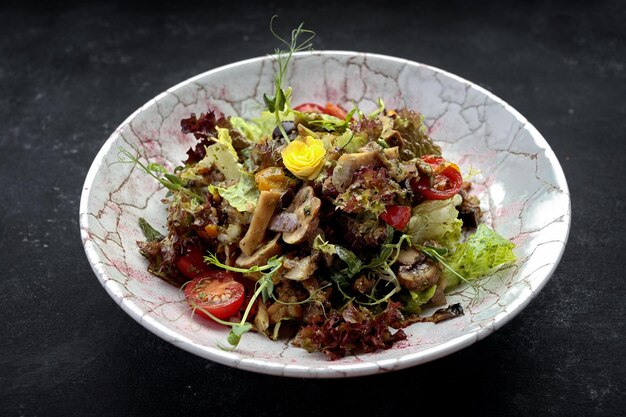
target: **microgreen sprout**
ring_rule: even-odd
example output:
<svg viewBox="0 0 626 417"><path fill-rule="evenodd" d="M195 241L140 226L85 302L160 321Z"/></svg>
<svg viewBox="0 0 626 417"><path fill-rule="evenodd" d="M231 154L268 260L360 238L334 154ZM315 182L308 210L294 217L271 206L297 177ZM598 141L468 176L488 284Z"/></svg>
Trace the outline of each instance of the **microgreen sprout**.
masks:
<svg viewBox="0 0 626 417"><path fill-rule="evenodd" d="M315 36L315 31L304 29L302 22L296 29L292 29L290 42L286 40L275 32L273 25L274 19L278 16L274 15L270 21L270 31L274 37L287 47L286 51L279 48L275 49L274 59L278 64L278 72L274 79L274 85L275 89L273 97L264 94L263 99L269 111L275 114L276 124L285 140L289 142L289 138L282 125L280 113L284 111L288 105L291 95L291 88L283 89L282 85L287 69L289 63L294 53L312 49L312 41ZM298 37L302 37L300 41Z"/></svg>
<svg viewBox="0 0 626 417"><path fill-rule="evenodd" d="M377 109L373 112L367 115L368 118L372 119L384 112L385 106L384 102L383 102L382 98L379 97L377 101L378 105Z"/></svg>

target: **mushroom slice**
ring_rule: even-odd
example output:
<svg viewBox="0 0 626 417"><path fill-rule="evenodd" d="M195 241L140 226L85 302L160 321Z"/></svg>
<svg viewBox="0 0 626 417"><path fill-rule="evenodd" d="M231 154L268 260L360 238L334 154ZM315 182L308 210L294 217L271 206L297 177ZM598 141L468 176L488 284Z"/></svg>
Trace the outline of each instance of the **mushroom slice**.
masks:
<svg viewBox="0 0 626 417"><path fill-rule="evenodd" d="M321 205L321 200L315 196L312 186L306 186L301 188L295 196L287 211L296 215L298 224L294 230L289 232L283 232L282 237L284 242L291 244L298 244L306 241L310 234L316 231L319 221L318 215Z"/></svg>
<svg viewBox="0 0 626 417"><path fill-rule="evenodd" d="M403 265L412 265L423 260L425 256L421 252L414 248L408 247L409 248L402 249L399 253L397 258L397 262Z"/></svg>
<svg viewBox="0 0 626 417"><path fill-rule="evenodd" d="M400 266L397 276L402 287L412 291L421 291L426 289L437 283L442 273L440 266L432 260L425 258L423 262L417 263L413 265L404 265Z"/></svg>
<svg viewBox="0 0 626 417"><path fill-rule="evenodd" d="M257 265L261 266L267 263L269 259L280 254L281 252L281 248L278 240L281 234L276 234L276 236L271 240L267 242L250 255L243 253L235 260L235 266L241 268L247 269Z"/></svg>
<svg viewBox="0 0 626 417"><path fill-rule="evenodd" d="M283 276L283 278L298 281L303 281L309 278L312 274L317 268L317 265L315 261L312 256L308 256L301 259L290 262L289 263L291 267Z"/></svg>
<svg viewBox="0 0 626 417"><path fill-rule="evenodd" d="M261 191L261 192L248 229L245 235L238 245L245 255L251 256L264 238L266 229L277 205L280 200L281 193L276 191Z"/></svg>

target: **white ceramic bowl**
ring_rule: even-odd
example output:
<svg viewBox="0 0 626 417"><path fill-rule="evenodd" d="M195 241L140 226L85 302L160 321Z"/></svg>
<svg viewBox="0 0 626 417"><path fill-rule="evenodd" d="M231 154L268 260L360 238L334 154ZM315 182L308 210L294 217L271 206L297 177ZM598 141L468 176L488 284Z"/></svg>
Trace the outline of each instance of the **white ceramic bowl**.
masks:
<svg viewBox="0 0 626 417"><path fill-rule="evenodd" d="M557 266L567 241L570 222L570 200L565 177L555 155L544 138L521 114L486 90L457 76L429 66L397 58L356 52L320 51L295 55L285 84L294 87L293 105L305 102L338 103L349 109L354 101L363 111L373 111L377 98L382 97L388 108L408 107L424 113L432 136L442 147L446 158L458 162L463 170L478 169L482 173L473 179L485 212L484 221L516 244L517 264L481 281L482 292L476 297L470 288L461 287L448 297L450 302L461 302L465 309L465 316L437 324L419 323L405 329L408 339L387 350L330 361L321 353L308 353L283 341L274 342L258 334L247 333L235 351L223 351L216 345L225 341L228 329L192 316L179 290L146 272L146 262L137 250L136 241L144 239L136 222L143 216L152 224L164 228L167 208L159 201L166 194L156 181L128 164L114 164L118 159L118 147L138 147L144 157L172 168L180 163L194 139L180 132L180 119L215 108L227 115L255 116L262 109L262 93L271 93L275 65L270 57L255 58L212 70L183 82L152 99L125 120L113 133L97 155L86 178L80 205L80 227L86 253L96 275L111 297L133 318L155 334L181 348L205 358L241 369L270 374L304 377L342 377L378 373L417 365L454 352L492 333L521 311L545 284Z"/></svg>

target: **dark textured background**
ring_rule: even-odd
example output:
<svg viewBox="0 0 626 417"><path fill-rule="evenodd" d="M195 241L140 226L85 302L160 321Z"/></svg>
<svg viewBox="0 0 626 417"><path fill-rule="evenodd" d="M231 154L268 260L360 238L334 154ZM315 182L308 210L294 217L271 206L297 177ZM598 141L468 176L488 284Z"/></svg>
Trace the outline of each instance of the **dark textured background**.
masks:
<svg viewBox="0 0 626 417"><path fill-rule="evenodd" d="M217 5L201 2L183 3L129 5L84 2L31 5L21 2L0 6L0 308L0 414L4 416L101 415L173 416L195 414L281 416L349 413L359 415L420 415L431 407L439 413L488 416L624 415L626 400L624 238L626 123L626 8L623 2L493 2L430 2L410 7L395 3L305 2L242 4L232 0ZM170 86L194 75L229 62L270 53L276 45L268 31L269 17L279 13L279 25L286 31L303 20L318 33L315 49L345 49L389 54L434 65L480 84L514 106L542 132L559 157L571 189L573 216L570 238L561 263L550 282L525 311L493 335L457 353L425 365L388 374L345 380L313 380L283 379L238 371L196 357L156 338L120 310L100 286L83 253L78 226L78 207L82 183L93 158L112 130L139 106Z"/></svg>

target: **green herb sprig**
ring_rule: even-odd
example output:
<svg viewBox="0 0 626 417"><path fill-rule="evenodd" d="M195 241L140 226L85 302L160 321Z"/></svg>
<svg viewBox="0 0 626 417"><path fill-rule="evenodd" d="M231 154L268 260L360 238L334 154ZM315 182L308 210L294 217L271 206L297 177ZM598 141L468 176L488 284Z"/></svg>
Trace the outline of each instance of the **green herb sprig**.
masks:
<svg viewBox="0 0 626 417"><path fill-rule="evenodd" d="M295 29L291 31L291 40L287 41L276 33L273 27L274 19L278 16L274 15L270 21L270 30L273 36L287 47L286 51L279 48L275 49L274 58L278 64L278 72L274 79L274 85L275 89L274 96L262 95L267 108L270 112L275 114L276 124L286 141L290 141L287 134L282 125L280 113L284 111L291 96L291 88L283 89L282 85L287 69L289 63L294 53L312 49L312 41L315 36L315 31L304 29L302 23ZM302 35L305 40L298 40Z"/></svg>

